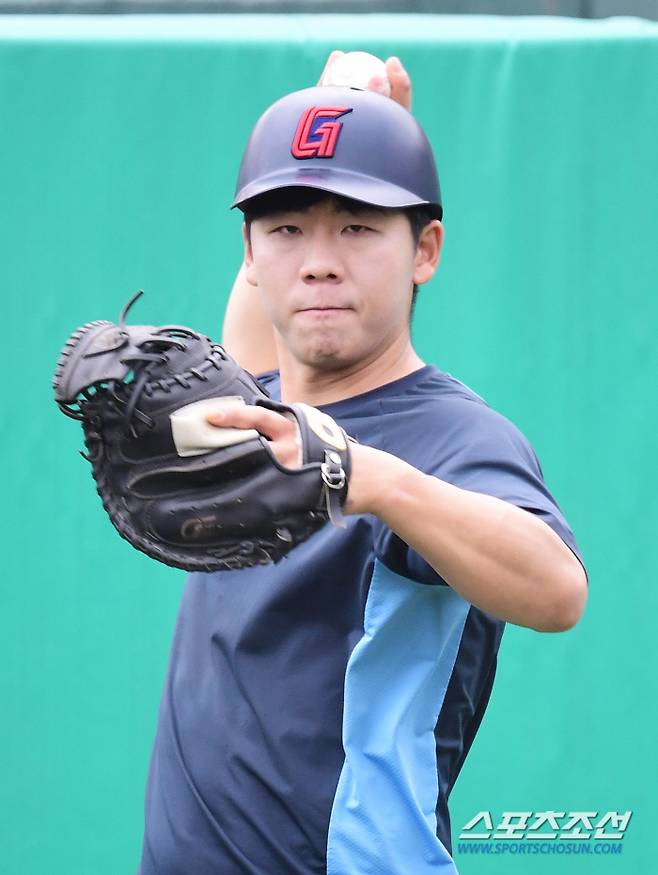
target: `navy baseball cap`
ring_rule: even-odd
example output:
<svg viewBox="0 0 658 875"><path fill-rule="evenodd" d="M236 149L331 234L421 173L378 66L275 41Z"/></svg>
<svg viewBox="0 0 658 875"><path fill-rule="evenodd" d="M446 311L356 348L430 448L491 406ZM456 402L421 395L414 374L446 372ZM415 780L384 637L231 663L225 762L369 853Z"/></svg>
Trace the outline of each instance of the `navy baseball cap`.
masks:
<svg viewBox="0 0 658 875"><path fill-rule="evenodd" d="M315 188L381 207L400 208L426 204L436 218L441 219L443 214L438 177L433 152L426 134L411 113L392 99L371 91L341 86L316 86L291 93L274 102L259 118L249 138L243 155L232 208L245 209L250 200L270 191L296 186Z"/></svg>

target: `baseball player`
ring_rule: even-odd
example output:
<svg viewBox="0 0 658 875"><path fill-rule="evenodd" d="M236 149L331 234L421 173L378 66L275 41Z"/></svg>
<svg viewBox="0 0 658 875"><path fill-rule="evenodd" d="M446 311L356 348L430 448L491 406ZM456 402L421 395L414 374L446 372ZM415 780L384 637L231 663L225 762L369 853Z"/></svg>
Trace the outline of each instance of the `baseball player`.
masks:
<svg viewBox="0 0 658 875"><path fill-rule="evenodd" d="M573 534L544 481L538 458L520 430L459 380L420 358L409 339L412 297L436 272L443 243L442 204L431 145L410 112L410 79L394 57L386 61L394 99L363 90L329 87L304 89L276 101L258 120L245 150L233 206L244 212L244 261L227 315L226 349L265 383L273 399L307 403L327 413L355 438L344 528L326 525L277 564L189 575L180 606L149 771L140 875L447 875L458 872L452 859L448 799L490 699L501 635L507 621L545 632L572 628L587 602L587 577ZM297 423L273 410L237 404L208 420L216 427L254 428L267 438L283 466L300 465Z"/></svg>

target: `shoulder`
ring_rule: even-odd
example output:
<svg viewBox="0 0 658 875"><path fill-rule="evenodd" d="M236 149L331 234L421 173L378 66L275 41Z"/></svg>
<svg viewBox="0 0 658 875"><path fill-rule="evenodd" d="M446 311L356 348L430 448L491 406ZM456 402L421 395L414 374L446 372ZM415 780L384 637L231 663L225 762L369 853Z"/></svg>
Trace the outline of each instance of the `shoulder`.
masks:
<svg viewBox="0 0 658 875"><path fill-rule="evenodd" d="M510 454L521 457L534 467L537 461L535 452L528 438L519 426L503 413L483 401L478 403L459 398L450 401L444 414L454 426L448 432L456 443L466 444L475 454L480 450L485 450L494 457L503 456Z"/></svg>
<svg viewBox="0 0 658 875"><path fill-rule="evenodd" d="M493 407L471 387L435 366L414 390L398 397L381 400L381 414L388 421L383 431L390 441L389 451L403 450L406 457L415 456L429 466L477 458L495 460L512 456L524 462L534 470L538 469L537 457L527 437L515 423Z"/></svg>

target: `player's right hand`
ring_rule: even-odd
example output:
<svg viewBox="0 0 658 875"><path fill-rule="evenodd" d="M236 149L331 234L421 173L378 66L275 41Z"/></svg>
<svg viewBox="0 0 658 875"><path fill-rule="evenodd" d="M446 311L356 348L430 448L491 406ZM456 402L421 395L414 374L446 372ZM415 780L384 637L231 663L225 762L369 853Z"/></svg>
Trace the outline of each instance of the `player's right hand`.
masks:
<svg viewBox="0 0 658 875"><path fill-rule="evenodd" d="M385 62L387 73L391 88L391 98L411 112L412 92L411 81L399 58L391 55ZM340 50L335 50L330 53L318 82L319 85L325 73L336 58L346 53ZM368 89L380 93L382 81L377 77L373 77L368 84Z"/></svg>

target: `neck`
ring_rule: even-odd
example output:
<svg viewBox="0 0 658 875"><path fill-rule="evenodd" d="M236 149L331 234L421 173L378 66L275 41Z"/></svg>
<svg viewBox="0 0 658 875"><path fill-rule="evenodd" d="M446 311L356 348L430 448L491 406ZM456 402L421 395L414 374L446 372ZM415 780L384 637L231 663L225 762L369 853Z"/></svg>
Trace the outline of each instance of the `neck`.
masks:
<svg viewBox="0 0 658 875"><path fill-rule="evenodd" d="M373 357L334 371L319 370L296 360L277 336L277 341L281 391L281 400L288 404L302 402L314 406L331 403L358 395L403 377L424 366L425 362L416 354L407 335Z"/></svg>

